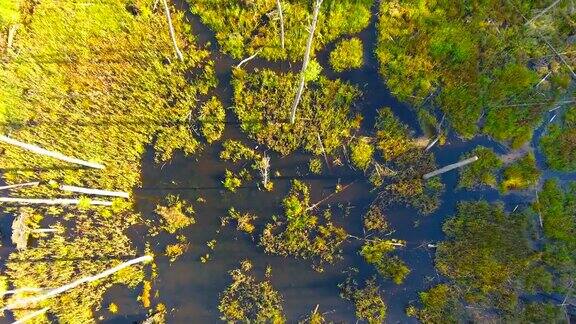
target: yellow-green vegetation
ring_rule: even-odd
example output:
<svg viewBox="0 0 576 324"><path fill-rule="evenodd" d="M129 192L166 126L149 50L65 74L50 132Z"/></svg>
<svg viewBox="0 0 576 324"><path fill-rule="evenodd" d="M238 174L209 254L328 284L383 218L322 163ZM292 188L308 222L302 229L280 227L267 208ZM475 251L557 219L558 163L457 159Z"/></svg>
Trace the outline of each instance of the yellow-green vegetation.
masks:
<svg viewBox="0 0 576 324"><path fill-rule="evenodd" d="M178 242L180 243L171 244L166 246L165 251L165 255L169 258L170 262L174 262L177 259L182 255L188 251L189 245L190 244L186 243Z"/></svg>
<svg viewBox="0 0 576 324"><path fill-rule="evenodd" d="M505 168L504 171L504 178L501 185L501 191L506 192L509 190L520 190L527 189L536 185L540 177L541 172L536 164L535 156L531 153L524 156Z"/></svg>
<svg viewBox="0 0 576 324"><path fill-rule="evenodd" d="M376 204L372 204L367 212L364 216L363 222L364 230L368 232L369 231L385 232L389 229L389 225L383 212L381 208Z"/></svg>
<svg viewBox="0 0 576 324"><path fill-rule="evenodd" d="M558 278L554 289L565 294L571 282L576 276L576 182L571 183L566 190L562 190L557 180L548 180L544 184L535 208L541 214L545 239L543 257L544 263L555 273Z"/></svg>
<svg viewBox="0 0 576 324"><path fill-rule="evenodd" d="M365 321L370 324L376 324L383 323L386 318L387 307L380 293L380 288L377 284L376 278L366 280L363 288L358 284L351 274L349 274L344 282L339 285L341 292L341 297L349 300L353 302L355 306L355 313L357 318ZM354 268L353 272L358 272Z"/></svg>
<svg viewBox="0 0 576 324"><path fill-rule="evenodd" d="M330 213L328 209L323 215L324 221L316 214L316 208L310 204L310 198L309 187L302 182L294 179L289 195L283 199L284 217L275 217L275 221L266 225L262 235L260 243L264 248L265 252L285 256L292 256L304 259L312 259L316 270L321 271L324 263L332 263L341 258L341 246L347 237L347 233L343 228L335 226L330 220Z"/></svg>
<svg viewBox="0 0 576 324"><path fill-rule="evenodd" d="M114 302L110 303L108 307L108 311L112 314L116 314L119 310L118 306L114 303L112 303Z"/></svg>
<svg viewBox="0 0 576 324"><path fill-rule="evenodd" d="M237 188L239 188L242 184L242 179L236 176L232 171L226 169L225 174L223 182L222 180L223 187L232 192L236 192Z"/></svg>
<svg viewBox="0 0 576 324"><path fill-rule="evenodd" d="M57 190L60 184L130 192L140 184L140 164L146 145L154 144L158 161L167 161L174 150L180 149L189 154L197 150L199 145L187 126L187 117L195 108L197 95L206 93L216 82L208 52L196 47L189 28L182 22L183 14L173 14L176 41L184 55L184 62L176 60L165 16L161 8L154 9L154 0L96 2L80 6L77 1L22 1L18 30L11 51L0 51L0 118L3 133L17 139L68 155L105 164L105 170L83 169L3 144L0 162L6 183L41 181L55 185L25 188L17 193L24 197L69 197L73 194ZM64 230L39 238L27 250L11 253L5 268L12 289L26 287L51 288L66 284L80 277L96 274L140 253L124 232L139 220L138 214L132 210L133 201L118 198L111 207L34 207L37 214L54 216L49 220L59 224ZM64 323L93 322L93 309L101 307L102 295L114 284L127 284L133 288L145 277L141 266L134 266L109 278L87 285L83 285L31 307L50 307L49 314ZM13 23L19 15L5 16L5 8L16 1L1 1L2 43L5 38L4 22ZM21 316L30 311L18 310L16 316ZM23 298L20 293L12 298Z"/></svg>
<svg viewBox="0 0 576 324"><path fill-rule="evenodd" d="M455 324L460 323L463 315L463 308L451 286L446 284L439 284L425 292L421 292L419 296L421 307L419 308L411 304L407 309L406 312L408 316L415 317L421 322L427 324L445 323L446 324Z"/></svg>
<svg viewBox="0 0 576 324"><path fill-rule="evenodd" d="M200 127L201 133L208 143L211 143L220 139L224 130L225 126L224 122L225 122L226 115L225 110L220 101L216 97L212 97L211 99L202 105L198 119L201 124Z"/></svg>
<svg viewBox="0 0 576 324"><path fill-rule="evenodd" d="M255 215L248 213L241 213L237 211L234 207L233 207L228 210L228 216L222 218L222 226L226 225L230 220L236 221L237 227L236 225L237 230L245 232L249 234L253 233L255 229L255 225L253 223L258 217Z"/></svg>
<svg viewBox="0 0 576 324"><path fill-rule="evenodd" d="M369 166L372 161L374 153L374 148L371 143L370 138L366 137L359 137L353 141L350 148L351 150L350 157L353 165L361 170L366 170Z"/></svg>
<svg viewBox="0 0 576 324"><path fill-rule="evenodd" d="M311 158L309 162L309 171L314 174L321 174L323 169L323 163L321 159L319 158Z"/></svg>
<svg viewBox="0 0 576 324"><path fill-rule="evenodd" d="M462 160L474 156L478 156L479 160L462 168L460 172L460 177L458 185L459 188L473 189L482 187L483 186L487 186L497 188L498 186L497 172L501 169L503 164L500 158L490 149L485 147L479 146L472 151L461 158Z"/></svg>
<svg viewBox="0 0 576 324"><path fill-rule="evenodd" d="M501 204L489 204L481 200L480 202L461 202L456 216L446 221L443 228L448 240L439 244L436 256L436 266L440 273L450 279L456 288L449 290L453 293L457 292L456 298L461 299L482 312L491 312L496 311L502 316L516 316L522 303L518 297L527 293L550 292L553 286L552 275L542 265L540 253L532 248L529 238L529 225L530 214L526 212L506 213ZM452 303L448 298L444 297L448 302Z"/></svg>
<svg viewBox="0 0 576 324"><path fill-rule="evenodd" d="M235 163L243 160L247 160L256 159L257 155L256 151L247 147L239 141L231 140L226 140L223 144L223 149L220 153L220 158L224 160L230 161Z"/></svg>
<svg viewBox="0 0 576 324"><path fill-rule="evenodd" d="M552 124L548 130L547 134L541 138L540 145L546 157L548 166L555 170L568 171L576 171L576 105L568 109L565 114L563 120L560 124Z"/></svg>
<svg viewBox="0 0 576 324"><path fill-rule="evenodd" d="M282 49L281 34L281 22L276 0L201 0L189 2L192 12L199 15L203 23L211 27L216 33L216 38L223 51L237 59L250 55L258 51L261 56L272 60L287 59L294 61L301 59L304 54L308 33L309 23L312 17L312 5L310 1L291 1L281 0L285 34L285 49ZM327 44L344 35L358 33L369 25L373 0L325 0L322 5L315 34L314 49L321 49Z"/></svg>
<svg viewBox="0 0 576 324"><path fill-rule="evenodd" d="M570 2L561 1L544 12L549 3L544 1L534 1L529 3L509 1L486 1L476 3L445 1L393 0L380 2L377 55L381 64L381 72L388 86L397 97L421 109L440 107L452 127L463 137L469 138L482 131L498 140L508 142L516 148L531 139L534 127L540 123L542 115L554 101L566 92L571 82L570 70L566 65L574 65L576 58L574 54L575 43L567 41L573 30L574 11L569 9ZM486 111L483 129L479 130L478 123ZM543 14L533 21L525 22L539 12ZM561 58L554 52L566 52Z"/></svg>
<svg viewBox="0 0 576 324"><path fill-rule="evenodd" d="M433 154L424 150L410 135L408 127L401 122L388 107L379 109L375 124L376 140L376 147L383 161L377 160L372 163L373 167L368 170L368 176L371 183L381 189L379 197L382 203L388 204L393 203L399 203L414 207L420 212L426 214L430 213L437 209L440 203L439 197L445 188L438 177L423 180L422 175L437 168Z"/></svg>
<svg viewBox="0 0 576 324"><path fill-rule="evenodd" d="M252 268L252 264L248 261L241 261L241 268L230 271L232 282L225 291L221 294L218 308L222 315L221 319L229 323L239 322L252 323L272 323L274 324L285 323L285 319L283 314L282 297L273 287L270 281L268 270L265 280L259 282L251 272Z"/></svg>
<svg viewBox="0 0 576 324"><path fill-rule="evenodd" d="M338 42L334 50L330 54L330 63L335 72L342 72L346 70L356 69L362 67L364 59L363 54L363 46L362 41L358 38L354 37L354 38L342 40Z"/></svg>
<svg viewBox="0 0 576 324"><path fill-rule="evenodd" d="M405 242L394 240L385 240L377 238L379 239L367 240L360 250L360 253L368 263L373 264L376 268L379 274L386 278L392 279L395 284L402 284L406 276L410 273L410 269L406 265L399 257L390 255L397 247L405 245Z"/></svg>
<svg viewBox="0 0 576 324"><path fill-rule="evenodd" d="M298 75L291 73L284 74L266 70L249 73L240 69L235 69L233 82L234 90L234 109L240 120L242 129L251 138L284 155L301 148L318 155L325 153L330 155L345 142L360 125L359 115L352 111L352 103L359 97L360 93L356 87L338 80L329 80L324 77L319 77L317 81L308 83L308 88L304 93L296 114L296 120L294 124L289 123L289 118L292 101L295 92Z"/></svg>
<svg viewBox="0 0 576 324"><path fill-rule="evenodd" d="M193 207L184 201L183 201L177 196L167 196L167 206L158 205L154 211L161 217L161 228L172 234L176 233L179 230L189 226L195 223Z"/></svg>

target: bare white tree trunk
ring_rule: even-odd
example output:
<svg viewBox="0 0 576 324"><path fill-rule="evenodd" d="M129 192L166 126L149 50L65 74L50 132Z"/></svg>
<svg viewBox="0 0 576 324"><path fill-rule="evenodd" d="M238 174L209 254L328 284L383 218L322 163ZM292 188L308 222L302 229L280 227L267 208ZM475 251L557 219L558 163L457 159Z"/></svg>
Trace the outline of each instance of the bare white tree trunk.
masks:
<svg viewBox="0 0 576 324"><path fill-rule="evenodd" d="M65 199L59 198L53 199L39 198L41 199L27 198L4 197L0 197L0 203L7 203L30 204L55 205L77 205L82 201L79 199ZM102 206L111 206L113 202L107 201L91 200L89 205Z"/></svg>
<svg viewBox="0 0 576 324"><path fill-rule="evenodd" d="M281 40L281 45L282 49L285 49L285 38L284 23L282 6L281 4L281 0L277 0L277 8L279 15L280 22Z"/></svg>
<svg viewBox="0 0 576 324"><path fill-rule="evenodd" d="M82 284L96 281L100 279L104 278L135 264L150 261L154 258L149 255L145 255L120 264L94 276L84 277L60 287L52 289L41 295L21 299L11 303L0 310L0 312L7 310L12 310L18 308L25 308L32 304L35 304L60 294L76 287Z"/></svg>
<svg viewBox="0 0 576 324"><path fill-rule="evenodd" d="M236 68L240 68L242 65L255 58L261 51L261 48L254 53L254 54L247 58L241 61L236 67Z"/></svg>
<svg viewBox="0 0 576 324"><path fill-rule="evenodd" d="M16 188L33 186L37 186L41 183L39 182L27 182L29 183L13 184L15 185L0 186L0 190L4 190Z"/></svg>
<svg viewBox="0 0 576 324"><path fill-rule="evenodd" d="M561 0L556 0L549 6L543 10L535 16L526 22L525 25L527 25L531 23L533 21L537 19L543 15L552 8L556 6Z"/></svg>
<svg viewBox="0 0 576 324"><path fill-rule="evenodd" d="M264 188L268 188L269 177L270 163L270 158L268 155L264 154L260 163L260 173L262 177L262 183L264 187Z"/></svg>
<svg viewBox="0 0 576 324"><path fill-rule="evenodd" d="M18 27L19 29L19 24L14 24L16 25L11 26L8 33L7 45L6 49L11 49L11 48L13 44L14 38L16 34Z"/></svg>
<svg viewBox="0 0 576 324"><path fill-rule="evenodd" d="M98 189L95 189L80 187L65 185L61 185L60 188L61 190L66 191L72 192L83 193L93 195L105 196L109 196L125 198L129 198L129 193L125 192L117 191L110 191Z"/></svg>
<svg viewBox="0 0 576 324"><path fill-rule="evenodd" d="M448 165L432 172L428 173L423 176L423 179L426 180L430 178L461 167L474 162L478 160L478 159L479 158L476 156L469 158L459 162Z"/></svg>
<svg viewBox="0 0 576 324"><path fill-rule="evenodd" d="M49 307L46 307L28 314L27 315L12 323L13 324L21 324L25 323L29 320L43 314L49 310Z"/></svg>
<svg viewBox="0 0 576 324"><path fill-rule="evenodd" d="M296 110L299 104L304 89L305 83L305 72L307 68L309 62L310 56L313 40L318 18L320 7L323 1L324 0L315 0L315 4L313 12L313 19L310 28L308 40L301 71L300 74L300 81L298 89L292 106L290 118L290 122L293 124L295 121L296 114Z"/></svg>
<svg viewBox="0 0 576 324"><path fill-rule="evenodd" d="M28 144L8 137L0 134L0 141L8 144L13 145L32 152L38 154L50 157L70 163L82 165L88 167L99 169L105 169L104 165L98 163L90 162L66 156L60 153L47 150L34 145Z"/></svg>
<svg viewBox="0 0 576 324"><path fill-rule="evenodd" d="M173 44L176 55L180 61L183 61L183 55L180 50L177 44L175 33L172 22L170 11L166 0L162 0L169 27L169 30L170 34Z"/></svg>

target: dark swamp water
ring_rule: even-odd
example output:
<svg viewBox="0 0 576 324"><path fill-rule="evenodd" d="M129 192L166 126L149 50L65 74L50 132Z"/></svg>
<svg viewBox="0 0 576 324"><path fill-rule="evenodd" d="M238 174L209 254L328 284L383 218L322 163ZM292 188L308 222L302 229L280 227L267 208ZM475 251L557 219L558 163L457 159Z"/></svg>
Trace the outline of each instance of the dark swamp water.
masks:
<svg viewBox="0 0 576 324"><path fill-rule="evenodd" d="M290 324L305 319L318 304L328 321L351 323L356 321L352 303L339 297L338 284L345 279L343 271L352 266L360 270L360 278L367 278L375 274L374 268L364 262L358 252L360 241L350 239L344 246L344 259L333 265L326 265L323 273L314 272L309 261L266 255L258 245L258 234L274 214L281 215L281 201L288 192L292 178L304 180L312 189L311 202L317 202L333 193L337 184L347 185L353 182L347 189L324 202L323 207L331 206L334 214L333 221L342 226L352 235L363 236L361 218L375 197L363 175L348 167L333 167L320 176L310 175L308 168L309 155L299 152L283 158L272 154L272 172L280 171L281 176L271 178L275 188L273 192L260 191L254 181L249 182L235 193L226 192L220 183L225 169L235 170L240 168L218 158L222 144L216 143L191 158L177 156L168 164L160 166L154 164L152 151L143 157L142 188L136 189L137 207L144 216L152 218L155 205L171 193L194 204L196 223L182 232L190 243L190 250L171 264L162 254L166 245L177 242L175 237L161 234L153 239L159 277L151 284L160 296L152 301L167 304L169 323L219 323L218 296L230 283L229 271L238 267L241 260L248 259L252 261L256 273L261 279L267 266L272 268L272 284L283 296L285 313ZM405 316L406 305L418 299L418 293L441 281L434 268L434 251L426 248L426 244L440 241L444 238L441 227L446 218L453 215L458 201L484 199L491 201L502 200L510 211L517 205L523 206L532 203L532 193L513 194L502 196L495 190L473 191L456 190L457 172L442 174L442 180L446 187L441 206L433 215L421 216L413 209L392 205L386 212L391 228L395 231L390 237L407 241L407 247L396 252L412 270L402 286L380 279L380 286L388 308L387 323L415 323L415 319ZM336 75L329 69L328 54L334 45L330 45L318 55L325 74L331 78L337 77L357 85L365 95L357 105L364 115L364 129L371 130L377 108L390 106L398 117L420 135L415 111L396 100L386 88L378 73L378 63L374 55L376 43L376 0L371 26L358 35L365 44L365 64L362 69ZM196 16L189 14L187 6L180 1L176 1L178 8L187 12L186 16L200 44L209 44L219 80L219 88L213 93L228 107L232 106L231 69L238 62L219 52L213 33ZM98 316L102 316L104 323L125 323L140 322L146 318L146 311L135 298L141 291L120 287L114 287L108 291ZM506 148L483 136L464 142L452 135L445 146L434 148L438 164L443 165L457 161L459 156L481 145L491 147L501 154L507 153ZM259 217L254 237L237 231L232 224L221 228L221 219L231 206L241 212L251 212ZM236 118L229 109L224 139L237 139L252 147L257 146L240 132ZM257 58L245 64L245 68L268 68L282 71L299 70L300 64L269 62ZM536 149L539 166L544 170L544 178L557 177L564 181L576 180L576 173L561 173L546 171L543 155ZM148 231L137 226L130 234L135 242L142 242ZM113 316L104 309L111 302L116 303L121 311ZM536 133L532 145L537 148L538 139L544 130L544 125ZM209 249L205 243L213 239L217 241L215 250ZM210 253L210 260L206 263L200 262L200 256ZM204 203L196 202L199 197L205 199Z"/></svg>

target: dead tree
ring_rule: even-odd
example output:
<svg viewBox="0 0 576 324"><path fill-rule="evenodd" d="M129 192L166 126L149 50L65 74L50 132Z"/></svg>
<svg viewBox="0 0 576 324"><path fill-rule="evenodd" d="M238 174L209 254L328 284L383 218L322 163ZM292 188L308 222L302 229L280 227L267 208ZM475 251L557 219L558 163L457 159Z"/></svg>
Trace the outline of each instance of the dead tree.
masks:
<svg viewBox="0 0 576 324"><path fill-rule="evenodd" d="M10 310L29 307L29 305L36 304L65 292L83 284L93 282L111 275L137 263L148 262L152 261L153 257L149 255L145 255L120 264L96 275L92 276L84 277L63 286L49 290L41 295L29 297L17 300L0 309L0 314L6 310Z"/></svg>
<svg viewBox="0 0 576 324"><path fill-rule="evenodd" d="M285 37L284 24L283 13L282 9L281 0L277 0L277 8L279 15L280 23L281 41L281 45L282 49L285 49Z"/></svg>
<svg viewBox="0 0 576 324"><path fill-rule="evenodd" d="M174 48L176 55L180 61L183 61L183 55L179 48L177 44L176 37L174 29L172 22L170 11L166 0L162 0L169 27L170 36L172 40Z"/></svg>
<svg viewBox="0 0 576 324"><path fill-rule="evenodd" d="M0 197L0 203L6 203L29 204L54 205L77 205L83 202L79 199L65 199L59 198L51 199L41 198L37 199L33 198L26 198L4 197ZM90 205L101 206L111 206L113 202L109 201L90 200Z"/></svg>
<svg viewBox="0 0 576 324"><path fill-rule="evenodd" d="M254 54L247 58L241 61L236 67L236 68L240 68L242 65L255 58L261 51L261 48L254 53Z"/></svg>
<svg viewBox="0 0 576 324"><path fill-rule="evenodd" d="M8 137L0 134L0 141L8 144L16 146L34 153L50 157L70 163L82 165L88 167L99 169L104 169L104 165L98 163L90 162L66 156L60 153L47 150L34 145L28 144Z"/></svg>
<svg viewBox="0 0 576 324"><path fill-rule="evenodd" d="M49 310L49 307L46 307L28 314L19 319L12 323L13 324L20 324L27 323L30 319L34 318L43 314Z"/></svg>
<svg viewBox="0 0 576 324"><path fill-rule="evenodd" d="M0 186L0 190L4 190L17 188L26 187L37 186L41 183L39 182L27 182L29 183L13 184L15 185Z"/></svg>
<svg viewBox="0 0 576 324"><path fill-rule="evenodd" d="M315 31L318 19L319 11L323 0L315 0L315 4L313 12L313 17L309 32L309 35L306 48L303 62L302 67L300 74L300 81L299 85L291 110L290 121L292 125L295 122L296 110L299 104L304 89L305 83L305 73L309 62L312 45Z"/></svg>
<svg viewBox="0 0 576 324"><path fill-rule="evenodd" d="M270 158L265 152L259 164L259 170L262 177L262 183L264 187L264 188L268 188L269 178L270 162Z"/></svg>
<svg viewBox="0 0 576 324"><path fill-rule="evenodd" d="M16 25L11 26L8 33L7 45L6 49L11 49L11 48L13 44L14 38L16 34L18 27L19 29L19 24L14 24Z"/></svg>
<svg viewBox="0 0 576 324"><path fill-rule="evenodd" d="M72 192L88 194L92 195L107 196L126 198L129 198L129 193L125 192L117 191L110 191L98 189L95 189L80 187L65 185L61 185L60 190Z"/></svg>
<svg viewBox="0 0 576 324"><path fill-rule="evenodd" d="M537 19L543 15L548 11L557 5L561 0L556 0L549 6L543 10L535 16L526 22L525 25L527 25L531 23L533 21Z"/></svg>
<svg viewBox="0 0 576 324"><path fill-rule="evenodd" d="M28 212L24 211L16 216L12 224L12 231L11 240L16 246L17 250L26 250L29 236L32 233L43 233L56 232L58 229L32 229L28 227L26 223L28 218L30 215Z"/></svg>
<svg viewBox="0 0 576 324"><path fill-rule="evenodd" d="M458 168L462 167L466 165L474 162L478 160L478 159L479 158L476 156L469 158L459 162L448 165L432 172L431 172L424 174L423 179L425 180L452 170Z"/></svg>

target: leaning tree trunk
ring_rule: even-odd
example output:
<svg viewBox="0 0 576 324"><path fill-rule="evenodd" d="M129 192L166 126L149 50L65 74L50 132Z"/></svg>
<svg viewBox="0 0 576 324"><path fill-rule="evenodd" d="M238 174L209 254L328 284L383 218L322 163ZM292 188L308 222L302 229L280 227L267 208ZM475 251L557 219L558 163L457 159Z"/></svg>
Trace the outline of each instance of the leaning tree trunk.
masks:
<svg viewBox="0 0 576 324"><path fill-rule="evenodd" d="M175 33L172 22L170 11L167 3L166 0L162 0L169 27L170 36L172 40L175 52L177 56L180 61L183 61L183 55L180 50L177 44Z"/></svg>
<svg viewBox="0 0 576 324"><path fill-rule="evenodd" d="M29 204L52 205L77 205L81 203L81 199L67 199L57 198L53 199L41 198L27 198L5 197L0 197L0 203L6 203ZM113 202L109 201L90 200L90 205L99 206L111 206Z"/></svg>
<svg viewBox="0 0 576 324"><path fill-rule="evenodd" d="M277 8L279 15L280 23L281 41L281 45L282 49L285 49L285 37L284 24L283 13L282 9L281 0L277 0Z"/></svg>
<svg viewBox="0 0 576 324"><path fill-rule="evenodd" d="M95 189L80 187L65 185L61 185L60 190L72 192L103 196L109 196L125 198L129 198L129 193L125 192L117 191L112 191L97 189Z"/></svg>
<svg viewBox="0 0 576 324"><path fill-rule="evenodd" d="M104 278L124 269L135 264L143 262L150 262L153 258L149 254L120 264L94 276L84 277L60 287L52 289L41 295L21 299L9 304L1 309L0 308L0 313L6 310L11 310L19 308L25 308L32 304L36 304L47 299L51 298L85 283L89 283Z"/></svg>
<svg viewBox="0 0 576 324"><path fill-rule="evenodd" d="M294 125L296 114L296 110L299 104L304 89L305 83L305 72L307 68L309 62L310 56L313 40L318 18L320 7L323 1L324 0L315 0L315 4L313 12L313 19L310 28L309 35L306 48L303 62L302 67L300 74L300 81L298 89L292 106L290 118L290 122Z"/></svg>
<svg viewBox="0 0 576 324"><path fill-rule="evenodd" d="M444 173L452 170L458 168L462 167L466 165L474 162L478 160L478 156L474 156L465 160L455 163L446 166L432 172L428 173L426 173L423 177L424 181L430 178Z"/></svg>
<svg viewBox="0 0 576 324"><path fill-rule="evenodd" d="M63 161L88 167L99 169L104 169L104 165L98 163L90 162L66 156L60 153L47 150L34 145L28 144L8 137L0 134L0 141L8 144L13 145L32 152L38 154L54 158Z"/></svg>

